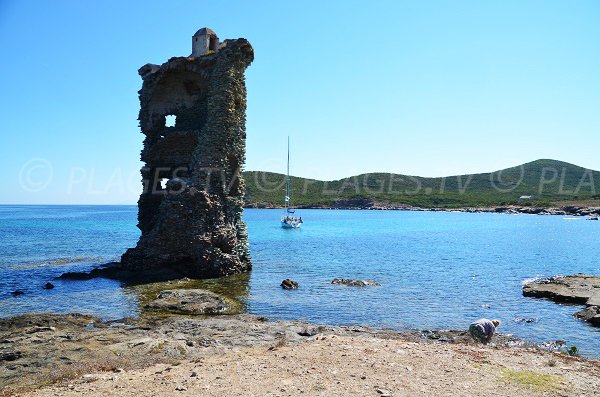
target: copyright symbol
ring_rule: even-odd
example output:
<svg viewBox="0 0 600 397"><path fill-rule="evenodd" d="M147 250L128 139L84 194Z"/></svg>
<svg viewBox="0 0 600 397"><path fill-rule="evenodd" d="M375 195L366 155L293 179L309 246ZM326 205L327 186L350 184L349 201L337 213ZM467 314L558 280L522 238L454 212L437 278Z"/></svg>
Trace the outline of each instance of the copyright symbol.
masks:
<svg viewBox="0 0 600 397"><path fill-rule="evenodd" d="M520 186L524 179L525 175L525 169L523 164L517 168L519 168L519 177L518 181L514 182L514 174L510 173L515 169L503 170L499 171L496 173L490 174L490 181L495 190L501 193L508 193L513 191ZM505 172L510 175L503 181L503 173Z"/></svg>
<svg viewBox="0 0 600 397"><path fill-rule="evenodd" d="M25 163L22 167L19 173L19 181L22 189L28 192L39 192L45 189L50 183L53 177L53 169L52 165L48 160L41 158L34 158Z"/></svg>

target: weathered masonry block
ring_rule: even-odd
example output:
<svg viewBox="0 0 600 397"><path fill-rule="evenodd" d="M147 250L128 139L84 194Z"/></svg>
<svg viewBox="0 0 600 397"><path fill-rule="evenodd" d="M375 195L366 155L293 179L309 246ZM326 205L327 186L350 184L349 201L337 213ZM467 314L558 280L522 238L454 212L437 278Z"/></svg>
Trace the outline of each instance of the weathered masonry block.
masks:
<svg viewBox="0 0 600 397"><path fill-rule="evenodd" d="M219 41L213 30L202 28L192 38L192 55L188 57L175 57L160 65L147 64L138 70L144 82L139 94L141 106L139 116L140 126L145 138L141 158L145 165L142 169L143 191L139 199L138 226L142 233L136 247L127 250L120 260L126 269L140 271L168 267L191 277L215 277L246 271L251 268L246 227L242 219L242 210L245 187L241 172L245 159L246 91L244 77L245 70L253 60L253 49L246 39Z"/></svg>

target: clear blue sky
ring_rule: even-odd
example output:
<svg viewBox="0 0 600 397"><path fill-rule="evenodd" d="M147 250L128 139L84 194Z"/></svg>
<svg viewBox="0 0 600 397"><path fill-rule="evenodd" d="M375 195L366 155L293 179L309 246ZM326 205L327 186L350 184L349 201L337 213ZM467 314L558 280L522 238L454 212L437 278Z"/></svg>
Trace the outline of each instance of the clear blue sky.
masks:
<svg viewBox="0 0 600 397"><path fill-rule="evenodd" d="M284 171L286 135L292 138L292 174L305 177L335 179L363 172L382 171L425 176L435 176L490 171L541 158L553 158L600 170L600 2L596 1L276 1L83 1L79 0L25 1L0 0L0 107L2 114L0 160L4 174L0 203L135 203L141 189L139 153L143 137L137 125L139 78L136 70L146 63L162 63L170 57L189 55L191 36L199 27L210 26L222 39L246 37L255 48L255 61L248 70L247 170Z"/></svg>

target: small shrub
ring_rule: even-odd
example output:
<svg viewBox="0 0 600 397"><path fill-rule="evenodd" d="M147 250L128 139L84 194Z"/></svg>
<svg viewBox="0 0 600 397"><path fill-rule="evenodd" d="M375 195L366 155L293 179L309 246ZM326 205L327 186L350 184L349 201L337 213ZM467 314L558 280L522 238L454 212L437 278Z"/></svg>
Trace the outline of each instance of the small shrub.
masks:
<svg viewBox="0 0 600 397"><path fill-rule="evenodd" d="M580 353L578 348L574 345L572 345L566 350L566 354L572 357L580 357Z"/></svg>

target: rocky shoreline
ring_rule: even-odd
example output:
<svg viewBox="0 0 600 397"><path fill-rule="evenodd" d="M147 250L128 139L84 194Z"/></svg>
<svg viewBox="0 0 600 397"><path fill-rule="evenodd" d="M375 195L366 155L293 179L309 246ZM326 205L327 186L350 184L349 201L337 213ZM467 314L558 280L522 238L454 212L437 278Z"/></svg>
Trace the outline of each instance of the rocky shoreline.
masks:
<svg viewBox="0 0 600 397"><path fill-rule="evenodd" d="M578 311L574 316L585 321L596 327L600 327L600 276L596 276L583 274L575 274L577 275L551 277L534 281L523 286L522 292L524 296L549 299L555 302L582 305L587 306L582 310Z"/></svg>
<svg viewBox="0 0 600 397"><path fill-rule="evenodd" d="M296 353L298 362L304 362L305 368L291 362L305 374L320 368L336 365L359 367L367 360L377 357L379 364L365 368L359 378L346 378L344 385L373 388L378 395L394 395L390 391L399 386L387 383L378 377L383 369L396 370L384 364L405 359L417 375L432 376L430 361L433 356L444 383L452 370L457 374L456 382L463 381L459 375L468 365L490 365L489 370L497 371L512 362L519 371L533 372L543 378L548 371L560 377L581 395L600 386L600 361L573 357L565 354L565 341L537 344L499 333L488 347L473 342L467 330L409 330L400 332L360 326L328 326L299 321L271 321L261 316L235 313L228 298L202 289L191 289L181 282L158 283L162 287L143 300L141 317L110 321L79 314L28 314L0 320L0 395L72 396L121 395L115 388L129 390L131 395L171 396L176 392L196 391L194 395L219 395L220 390L197 389L217 383L227 375L234 382L238 373L226 374L226 367L215 365L200 372L198 363L211 359L220 362L233 355L232 362L246 362L246 370L259 371L280 365L281 359L278 352L285 351L284 358ZM598 377L598 384L567 376L572 373L558 370L565 367ZM358 287L375 286L379 284L369 280L336 279L341 284ZM250 378L245 385L253 390L243 395L263 395L260 382ZM272 377L268 372L260 375L274 383L275 390L282 377ZM174 368L185 369L176 381L169 376ZM521 396L521 388L507 389L505 395ZM327 389L336 385L328 377L320 380ZM488 386L506 387L493 376ZM266 354L272 362L256 365ZM321 395L312 389L301 392L307 395ZM328 364L326 357L337 357L336 364ZM549 391L561 391L558 384L553 384ZM205 383L199 383L190 378L204 379ZM319 355L323 348L329 352L325 355Z"/></svg>
<svg viewBox="0 0 600 397"><path fill-rule="evenodd" d="M160 378L161 382L143 395L158 395L158 389L164 390L165 396L178 391L186 391L195 377L209 376L208 382L216 382L224 376L222 367L215 366L198 370L198 363L218 356L220 361L232 354L243 354L235 360L253 360L258 357L275 356L280 363L277 351L286 351L284 358L290 356L289 350L300 352L309 351L327 340L323 348L332 349L331 354L340 355L350 344L358 355L356 365L381 351L395 359L405 357L406 351L412 350L410 361L416 375L429 370L430 365L419 366L416 355L430 357L435 354L446 357L447 363L436 362L436 368L454 368L459 357L484 357L494 354L505 367L509 359L529 355L539 362L561 363L544 366L543 370L551 370L558 366L568 366L600 375L600 361L576 358L562 354L549 352L511 337L499 335L494 344L486 347L471 343L467 331L424 331L400 332L356 326L340 327L317 325L299 321L284 321L270 322L264 317L249 315L186 316L156 315L106 322L90 316L78 315L31 314L0 320L0 382L3 386L3 395L20 395L26 393L54 396L58 393L100 395L99 388L110 387L113 393L117 393L113 388L126 388L134 394L135 386L126 386L141 373ZM303 367L302 371L322 371L325 357L307 352L310 365ZM187 369L185 377L176 381L165 382L163 375L180 366ZM374 379L385 364L385 358L383 363L373 366L356 380ZM340 365L350 365L350 351L338 358ZM245 370L258 370L263 364ZM491 363L490 358L479 363ZM356 381L352 377L347 383Z"/></svg>
<svg viewBox="0 0 600 397"><path fill-rule="evenodd" d="M551 207L508 206L486 207L468 207L456 208L434 207L418 207L400 204L396 205L364 199L354 199L350 200L339 200L335 202L330 206L322 205L312 206L308 205L298 205L297 209L319 209L342 210L384 210L407 211L459 212L470 213L490 213L513 214L540 215L574 216L581 217L596 217L600 216L600 207L573 206ZM247 203L244 208L263 209L281 209L281 206L268 203Z"/></svg>
<svg viewBox="0 0 600 397"><path fill-rule="evenodd" d="M281 357L296 357L297 363L290 363L292 368L301 368L305 375L316 369L333 365L358 367L367 360L377 357L377 366L365 368L362 375L342 380L344 385L372 388L376 395L392 395L406 387L384 382L382 371L390 370L389 376L401 376L385 363L395 362L412 368L416 376L437 376L438 381L427 381L437 388L435 395L462 395L445 389L456 371L455 384L462 384L461 372L475 369L474 378L487 377L492 370L499 374L488 379L486 385L470 383L471 392L503 388L503 395L525 396L532 386L506 386L503 367L550 382L546 395L570 395L563 386L582 395L593 395L600 385L600 361L573 357L564 353L567 346L564 341L536 344L507 335L497 334L491 346L474 344L466 330L415 330L402 332L358 326L327 326L298 321L270 321L265 317L235 313L228 298L200 289L190 289L185 282L169 282L143 300L141 317L104 322L97 318L83 315L30 314L0 320L0 395L70 396L121 395L115 388L130 390L130 395L166 396L193 391L197 395L220 395L221 390L197 389L220 383L220 379L237 379L238 373L227 373L227 365L207 368L200 372L197 363L213 360L222 364L230 356L232 363L246 363L254 373L273 382L266 386L250 378L245 385L253 391L242 395L263 395L262 387L273 387L274 395L298 395L278 392L281 379L260 371L281 365ZM590 315L592 326L600 314L596 312L600 277L575 275L541 280L525 285L522 294L576 304L591 304L581 316ZM92 273L71 273L73 279L109 276L120 278L125 276L117 264L107 264L104 268ZM334 279L335 283L353 287L378 286L373 280ZM327 377L318 380L335 395L353 395L334 392L336 382ZM322 395L314 390L301 390L304 395ZM337 357L337 363L329 363L325 357ZM436 363L434 375L430 366L432 357ZM268 356L269 364L259 361ZM478 371L482 364L486 371Z"/></svg>

